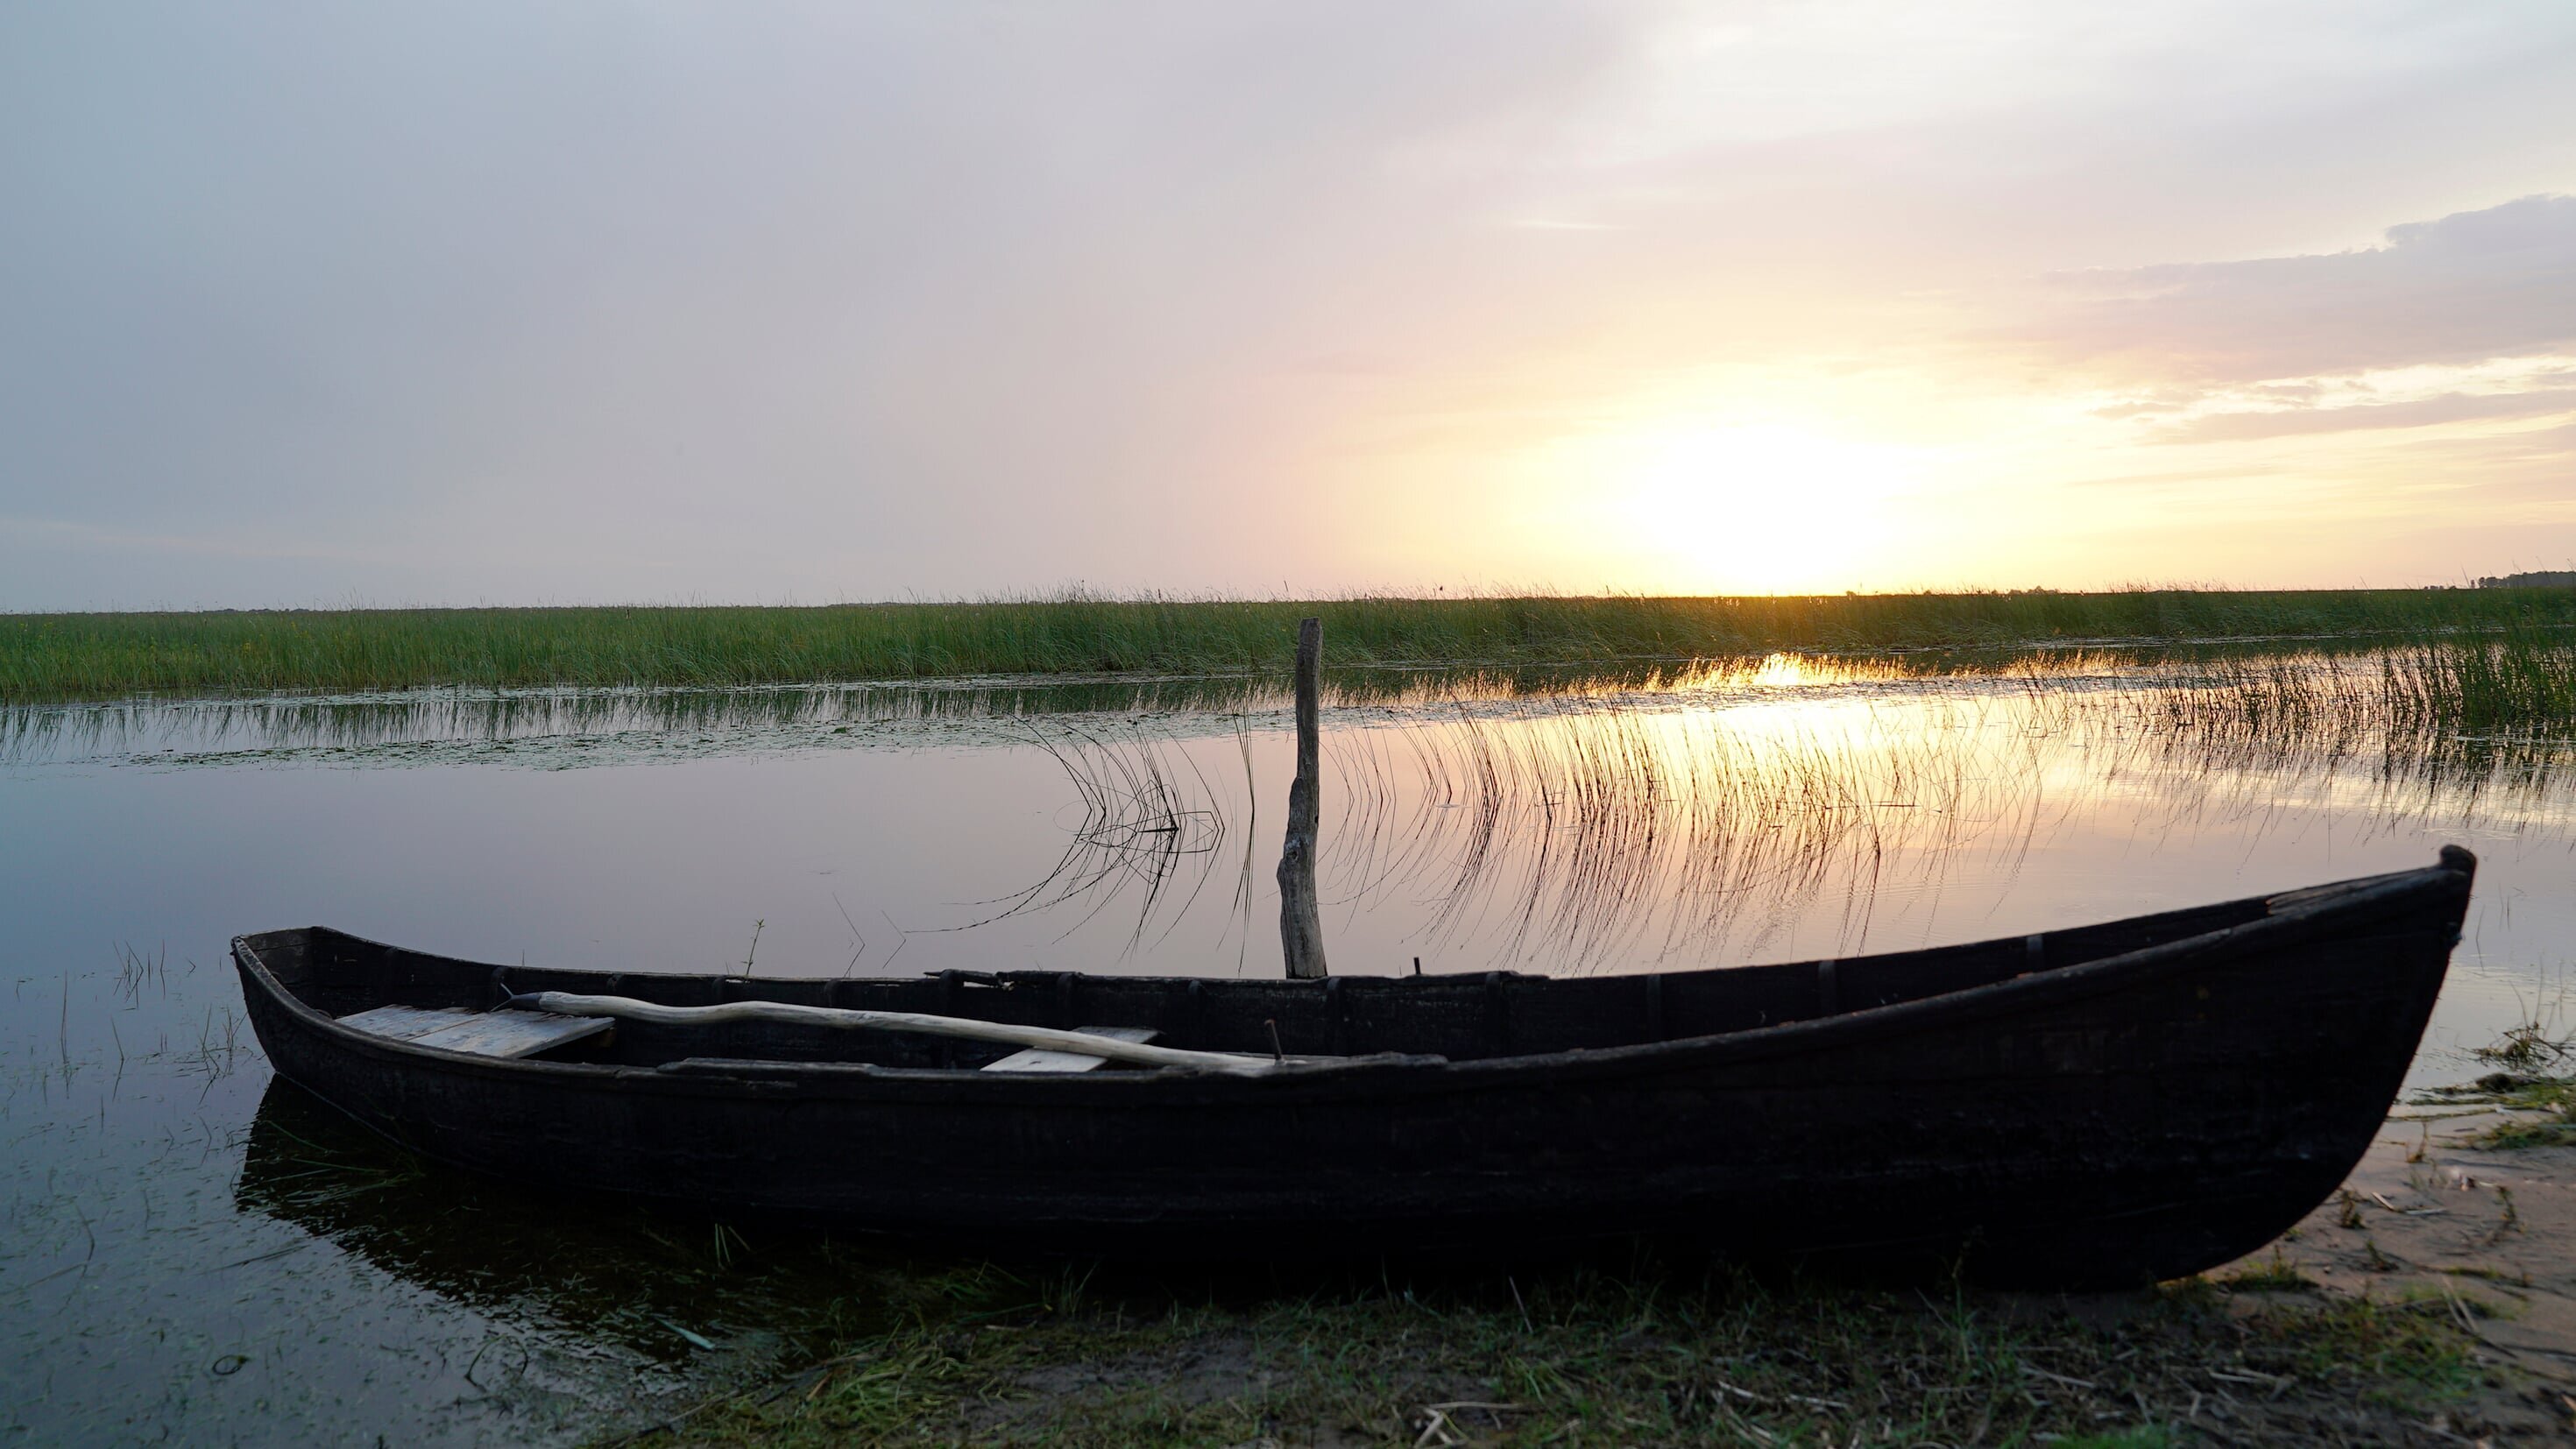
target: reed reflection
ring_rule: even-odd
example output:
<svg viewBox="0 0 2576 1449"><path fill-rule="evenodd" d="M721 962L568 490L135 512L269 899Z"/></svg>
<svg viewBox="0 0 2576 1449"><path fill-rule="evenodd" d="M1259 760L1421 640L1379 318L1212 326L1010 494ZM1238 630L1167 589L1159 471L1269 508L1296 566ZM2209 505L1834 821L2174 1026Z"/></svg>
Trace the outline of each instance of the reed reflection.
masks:
<svg viewBox="0 0 2576 1449"><path fill-rule="evenodd" d="M243 1215L292 1225L400 1280L473 1310L522 1342L471 1380L488 1391L529 1372L525 1357L568 1331L584 1348L579 1360L546 1364L541 1375L606 1409L631 1406L638 1393L667 1393L711 1372L701 1350L718 1337L736 1354L769 1361L814 1355L842 1337L888 1328L939 1287L920 1262L886 1247L787 1224L731 1224L671 1207L607 1199L566 1199L435 1167L354 1124L283 1078L273 1078L249 1127L232 1201Z"/></svg>
<svg viewBox="0 0 2576 1449"><path fill-rule="evenodd" d="M1850 671L1801 678L1804 694L1612 690L1342 707L1329 721L1325 892L1345 921L1402 922L1405 943L1448 960L1573 972L1761 959L1799 929L1843 952L1868 948L1882 895L1933 896L1961 877L2008 882L2047 841L2113 816L2144 839L2221 831L2255 839L2329 819L2367 834L2433 829L2571 842L2570 744L2546 736L2466 737L2378 707L2366 670L2311 661L2298 665L2100 667L1988 677L1977 689L1853 690ZM1249 764L1235 777L1207 770L1200 743L1138 724L1114 759L1091 745L1058 753L1085 807L1068 867L1013 907L1102 909L1131 881L1148 880L1133 938L1142 940L1157 902L1195 899L1220 869L1238 877L1230 934L1254 929L1246 904L1260 787ZM1118 874L1101 872L1093 841L1119 841Z"/></svg>
<svg viewBox="0 0 2576 1449"><path fill-rule="evenodd" d="M1258 814L1258 793L1252 784L1250 744L1239 715L1233 716L1244 769L1244 793L1223 799L1192 752L1168 748L1171 738L1131 719L1087 724L1057 720L1024 728L1025 739L1059 763L1078 800L1079 820L1068 824L1067 844L1051 869L1035 883L1006 897L973 903L990 911L964 923L934 930L964 931L1016 917L1075 907L1076 917L1061 934L1069 934L1132 896L1136 915L1127 945L1133 950L1161 920L1165 933L1179 924L1206 888L1231 833L1244 838L1230 912L1249 913L1253 889L1249 827ZM1245 830L1233 831L1229 817L1239 800ZM1177 886L1186 892L1175 899L1166 894Z"/></svg>
<svg viewBox="0 0 2576 1449"><path fill-rule="evenodd" d="M1177 732L1225 729L1236 715L1262 716L1287 707L1286 680L1261 674L1175 676L1018 677L734 688L435 689L347 696L280 695L0 707L0 765L97 762L222 764L244 755L389 763L467 758L575 766L692 749L793 748L869 743L873 726L948 725L975 739L978 726L1065 714L1169 717ZM1997 680L2037 673L2062 681L2118 676L2200 657L2202 650L2170 651L1925 652L1877 657L1764 656L1702 661L1613 661L1543 668L1377 667L1329 672L1325 703L1337 709L1405 713L1456 705L1491 706L1541 701L1576 707L1604 703L1663 706L1817 693L1990 688ZM909 743L914 733L895 728L887 741ZM987 730L979 737L1007 742L1016 736Z"/></svg>
<svg viewBox="0 0 2576 1449"><path fill-rule="evenodd" d="M1988 899L2072 835L2118 830L2145 841L2226 832L2229 851L2258 850L2329 819L2364 834L2433 829L2571 842L2563 686L2576 695L2576 669L2563 643L2500 638L2282 653L2230 647L1852 659L1792 657L1542 671L1360 670L1334 676L1328 696L1324 888L1344 934L1366 936L1375 970L1427 955L1447 969L1628 970L1923 943L1886 935L1886 902L1932 899L1968 880ZM1059 810L1036 818L1054 863L1023 881L965 880L892 900L898 938L1037 922L1078 960L1195 973L1266 956L1270 856L1262 806L1282 798L1285 702L1276 679L1240 677L1011 680L747 690L432 692L394 697L212 701L0 711L9 764L462 763L578 768L694 755L937 746L970 777L983 750L1047 752L1067 785Z"/></svg>

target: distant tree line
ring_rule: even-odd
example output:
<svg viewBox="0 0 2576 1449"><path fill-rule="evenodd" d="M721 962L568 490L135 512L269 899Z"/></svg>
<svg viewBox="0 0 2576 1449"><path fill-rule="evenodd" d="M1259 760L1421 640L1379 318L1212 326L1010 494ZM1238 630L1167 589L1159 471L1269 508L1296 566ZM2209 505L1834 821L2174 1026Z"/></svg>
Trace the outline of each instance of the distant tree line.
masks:
<svg viewBox="0 0 2576 1449"><path fill-rule="evenodd" d="M2478 588L2576 588L2576 571L2536 571L2511 574L2497 577L2479 577L2476 582Z"/></svg>

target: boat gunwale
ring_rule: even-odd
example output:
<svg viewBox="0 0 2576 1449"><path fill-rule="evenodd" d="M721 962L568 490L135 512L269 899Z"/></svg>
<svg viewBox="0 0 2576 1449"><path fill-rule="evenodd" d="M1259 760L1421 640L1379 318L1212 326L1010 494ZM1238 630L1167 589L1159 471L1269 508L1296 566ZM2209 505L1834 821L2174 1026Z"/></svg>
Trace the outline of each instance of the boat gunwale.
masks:
<svg viewBox="0 0 2576 1449"><path fill-rule="evenodd" d="M2447 846L2438 864L2219 904L2250 905L2295 897L2288 908L2195 935L1919 998L1734 1031L1615 1046L1463 1059L1389 1052L1279 1068L1253 1077L1166 1067L1150 1071L1024 1076L959 1069L890 1067L879 1064L692 1057L656 1066L497 1059L385 1038L343 1025L284 986L243 936L232 941L235 964L298 1023L335 1049L377 1058L391 1067L518 1081L675 1091L680 1094L773 1097L800 1087L966 1088L969 1096L1025 1100L1034 1093L1278 1095L1285 1086L1311 1087L1331 1096L1339 1086L1399 1084L1423 1091L1493 1089L1526 1079L1575 1080L1672 1068L1741 1063L1849 1046L1855 1040L1944 1026L1962 1017L2009 1014L2120 990L2222 957L2295 942L2327 924L2396 914L2419 897L2467 890L2475 857ZM1667 979L1747 968L1715 967L1663 974ZM1187 977L1134 977L1120 982L1188 982ZM2011 941L2006 935L1966 945Z"/></svg>

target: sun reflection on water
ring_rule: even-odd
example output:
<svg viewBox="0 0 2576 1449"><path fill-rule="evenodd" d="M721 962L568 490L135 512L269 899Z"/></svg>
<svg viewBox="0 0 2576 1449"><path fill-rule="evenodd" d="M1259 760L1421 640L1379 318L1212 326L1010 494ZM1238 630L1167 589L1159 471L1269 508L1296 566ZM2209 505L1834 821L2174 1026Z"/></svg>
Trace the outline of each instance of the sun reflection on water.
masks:
<svg viewBox="0 0 2576 1449"><path fill-rule="evenodd" d="M2086 858L2088 911L2126 913L2157 890L2237 894L2232 862L2290 859L2319 838L2365 847L2431 832L2565 851L2576 840L2566 743L2551 737L2465 734L2390 704L2388 654L2242 655L2077 649L2008 655L1770 656L1545 670L1344 670L1327 691L1325 889L1357 959L1567 972L1620 971L1890 948L1970 935L2008 899L2046 910L2064 891L2026 884L2033 862ZM0 711L0 765L41 774L54 765L502 766L584 770L689 758L938 750L961 788L994 788L975 760L1051 754L1064 797L940 830L1001 832L966 859L1053 857L1032 879L943 879L880 904L904 933L976 936L1057 919L1047 951L1093 969L1250 970L1275 946L1265 925L1288 721L1280 680L1244 677L1043 679L751 690L436 692L343 699L264 699Z"/></svg>

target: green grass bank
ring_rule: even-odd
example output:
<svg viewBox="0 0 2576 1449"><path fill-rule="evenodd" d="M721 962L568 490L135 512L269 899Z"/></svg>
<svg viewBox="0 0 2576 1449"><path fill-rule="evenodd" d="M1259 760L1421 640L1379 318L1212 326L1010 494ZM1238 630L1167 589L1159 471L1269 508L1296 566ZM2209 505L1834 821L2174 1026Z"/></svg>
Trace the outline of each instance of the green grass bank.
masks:
<svg viewBox="0 0 2576 1449"><path fill-rule="evenodd" d="M611 607L0 615L0 703L116 698L134 694L376 690L428 686L705 686L914 678L993 673L1186 672L1285 667L1298 617L1321 614L1333 664L1441 663L1505 666L1715 656L1774 650L1884 651L2093 640L2163 640L2434 631L2576 624L2576 589L2254 592L2177 590L1706 598L1583 597L1347 598L1309 602L1077 597L1017 601L786 607Z"/></svg>
<svg viewBox="0 0 2576 1449"><path fill-rule="evenodd" d="M2436 1413L2476 1422L2470 1401L2501 1389L2444 1300L2380 1301L2322 1296L2294 1273L2241 1283L2200 1280L2084 1303L1950 1291L1892 1292L1762 1282L1735 1273L1669 1274L1545 1273L1434 1287L1301 1285L1305 1291L1107 1287L1074 1274L1016 1305L991 1284L969 1294L973 1308L849 1342L799 1374L695 1405L596 1443L766 1449L934 1443L1085 1446L1412 1445L2063 1445L2073 1449L2158 1449L2207 1441L2296 1445L2439 1442L2424 1422Z"/></svg>

